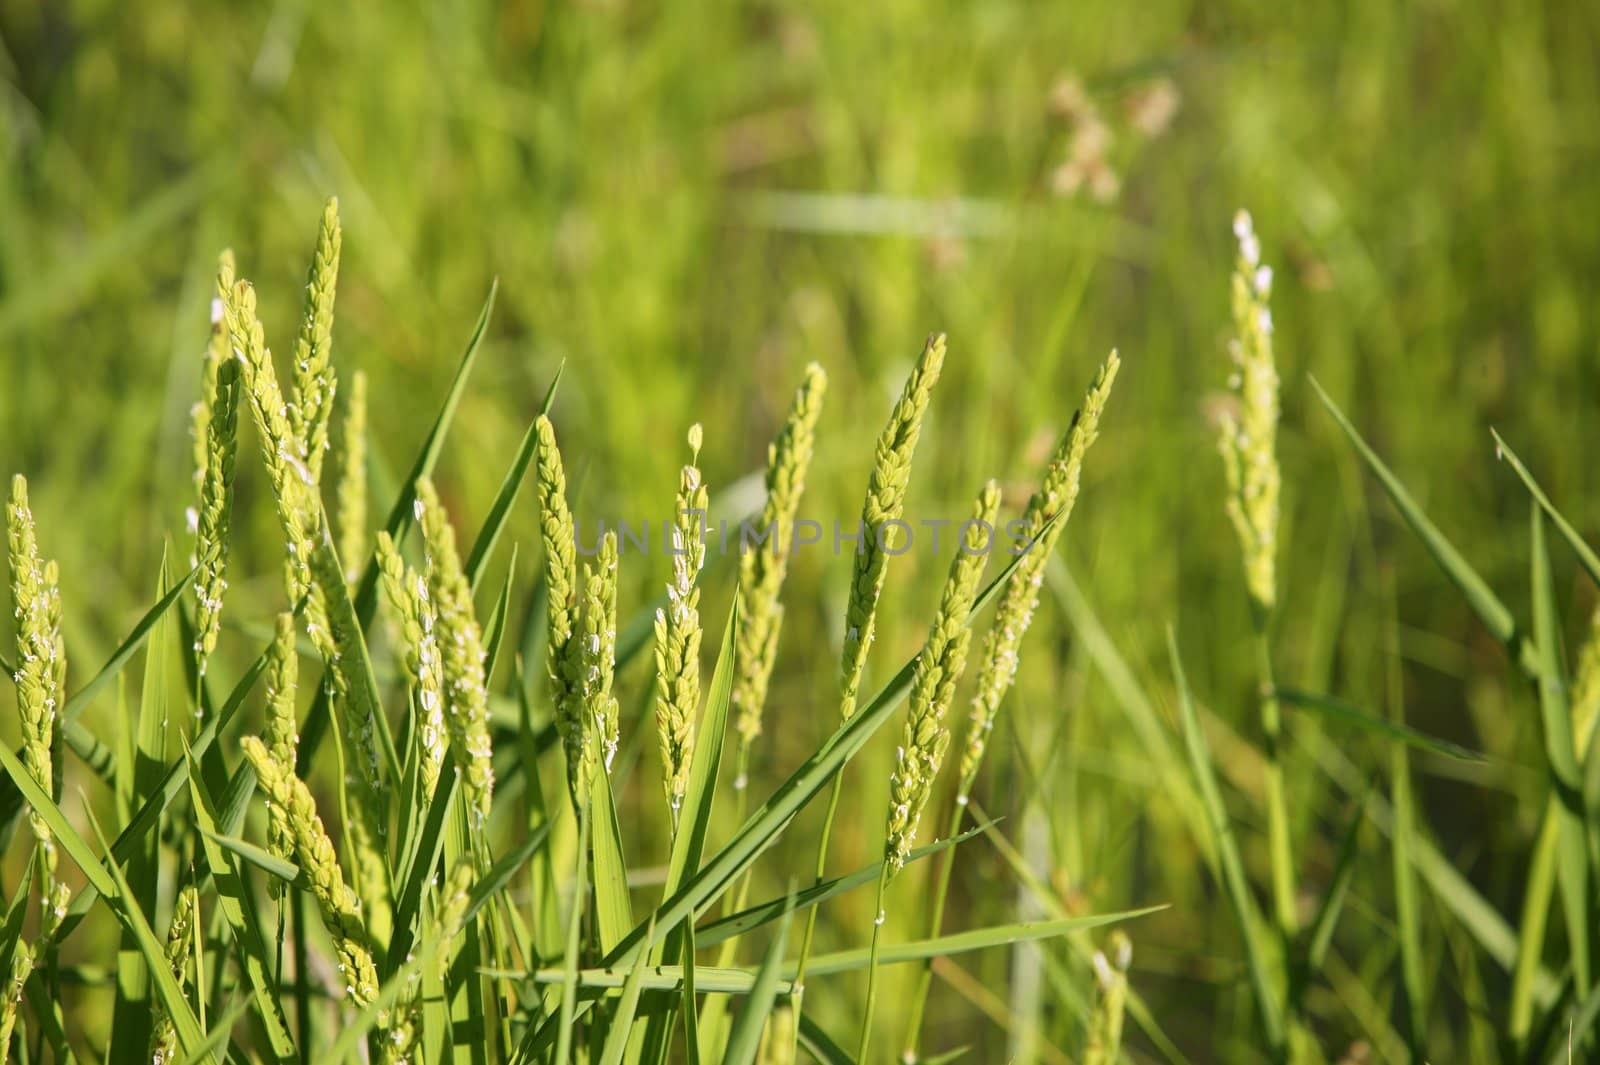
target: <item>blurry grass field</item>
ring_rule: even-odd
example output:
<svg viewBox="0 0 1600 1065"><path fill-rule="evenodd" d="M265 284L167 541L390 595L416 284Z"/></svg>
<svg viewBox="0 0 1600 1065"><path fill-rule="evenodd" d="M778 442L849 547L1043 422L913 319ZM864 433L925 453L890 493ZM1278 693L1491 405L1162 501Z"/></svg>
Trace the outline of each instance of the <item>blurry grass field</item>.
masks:
<svg viewBox="0 0 1600 1065"><path fill-rule="evenodd" d="M1314 377L1542 649L1576 666L1597 593L1552 528L1548 609L1536 612L1526 491L1489 436L1497 428L1579 534L1598 538L1600 475L1585 449L1600 422L1597 321L1600 13L1587 4L1349 4L1265 11L1245 4L571 4L379 6L1 2L0 469L26 473L46 552L60 563L76 691L152 602L164 549L172 577L186 570L192 422L218 250L230 245L259 287L267 335L287 355L319 205L337 193L345 223L334 358L368 374L374 523L404 485L495 278L496 307L434 479L461 536L483 525L513 453L563 363L554 409L575 511L664 517L692 422L704 422L713 514L760 506L760 470L807 362L830 378L804 509L821 520L854 521L881 424L929 331L946 332L950 346L905 503L909 516L959 519L985 477L1000 478L1006 513L1019 513L1105 351L1118 348L1124 366L973 802L996 836L960 845L946 924L952 931L1169 903L1133 924L1130 985L1170 1039L1198 1060L1266 1055L1238 928L1197 819L1169 647L1170 624L1257 903L1273 912L1254 629L1215 441L1226 381L1233 210L1248 204L1277 273L1273 289L1284 485L1272 661L1282 688L1322 696L1489 756L1481 763L1415 748L1404 773L1384 736L1286 705L1281 755L1303 926L1345 869L1349 894L1303 1009L1329 1061L1362 1040L1379 1059L1402 1060L1412 1033L1405 982L1426 986L1430 1061L1501 1055L1511 976L1426 875L1407 904L1385 831L1346 832L1367 785L1387 812L1392 779L1409 779L1417 834L1517 929L1548 790L1540 698L1389 501L1307 380ZM1059 944L953 956L935 967L927 1042L983 1061L1079 1058L1095 984L1087 954ZM759 801L834 730L833 681L846 638L849 560L802 552L784 590L787 618L752 774ZM239 464L232 588L215 674L230 685L270 637L281 599L282 544L265 474L247 434ZM619 672L623 735L619 825L651 893L669 873L644 654ZM949 558L916 550L894 563L864 690L874 694L922 644ZM851 761L828 864L837 873L876 861L898 727ZM752 901L809 883L823 803L813 803L754 870ZM479 586L486 620L516 543L518 608L539 582L539 512L526 491ZM818 909L817 951L862 947L874 919L870 883ZM806 1012L853 1044L864 979L818 976ZM711 559L702 604L709 683L736 573ZM74 1032L103 1048L114 1018L103 987L68 998ZM619 616L653 605L669 567L623 564ZM115 979L110 922L68 945L68 960ZM885 968L878 1010L887 1047L917 972ZM902 912L928 892L933 862L917 862L893 884ZM511 612L508 648L538 650L538 617ZM1570 954L1556 903L1545 964L1558 979ZM108 688L84 719L110 738L118 704ZM1423 967L1408 974L1395 942L1403 912ZM1130 1021L1126 1052L1148 1061L1161 1049ZM72 769L68 780L107 811L111 795ZM12 891L28 856L16 842L3 886ZM552 803L563 771L553 751L543 770ZM552 834L566 861L577 850L570 822ZM138 701L143 657L125 675L126 699ZM319 765L314 790L327 801L336 774ZM737 827L719 807L712 849Z"/></svg>

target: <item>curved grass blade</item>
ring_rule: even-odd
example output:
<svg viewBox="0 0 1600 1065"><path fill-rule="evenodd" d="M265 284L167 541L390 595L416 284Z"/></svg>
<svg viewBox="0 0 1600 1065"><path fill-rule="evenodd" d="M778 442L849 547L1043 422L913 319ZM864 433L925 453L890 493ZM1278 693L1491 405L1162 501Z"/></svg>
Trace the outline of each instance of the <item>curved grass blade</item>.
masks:
<svg viewBox="0 0 1600 1065"><path fill-rule="evenodd" d="M1531 581L1533 588L1535 637L1540 653L1539 693L1546 752L1558 815L1557 873L1567 927L1572 969L1578 998L1586 997L1591 987L1590 956L1589 877L1582 775L1577 762L1565 672L1559 651L1559 627L1542 511L1536 503L1531 508Z"/></svg>
<svg viewBox="0 0 1600 1065"><path fill-rule="evenodd" d="M781 977L781 965L786 948L796 895L791 885L778 930L757 973L749 999L732 1028L723 1058L724 1065L751 1065L755 1061L763 1031L777 999Z"/></svg>
<svg viewBox="0 0 1600 1065"><path fill-rule="evenodd" d="M789 908L789 898L769 900L697 928L695 935L698 948L705 949L730 939L740 937L759 927L783 917ZM793 909L798 911L877 880L883 863L879 862L864 867L849 875L833 879L793 894ZM966 841L991 829L998 821L991 818L957 836L915 849L907 859L908 865Z"/></svg>
<svg viewBox="0 0 1600 1065"><path fill-rule="evenodd" d="M553 403L566 363L563 359L548 387L539 411L527 429L511 466L503 480L484 522L470 550L464 569L472 588L476 590L481 574L520 492L523 480L536 450L537 440L536 428L538 417L548 415Z"/></svg>
<svg viewBox="0 0 1600 1065"><path fill-rule="evenodd" d="M1326 718L1351 725L1417 749L1460 761L1487 764L1490 760L1488 756L1460 745L1430 736L1403 724L1373 715L1357 706L1332 696L1279 687L1274 692L1282 704L1293 709L1311 710Z"/></svg>
<svg viewBox="0 0 1600 1065"><path fill-rule="evenodd" d="M297 865L245 840L202 828L202 834L210 841L254 867L291 884L298 878L300 871Z"/></svg>
<svg viewBox="0 0 1600 1065"><path fill-rule="evenodd" d="M1600 558L1575 529L1556 508L1516 454L1496 431L1491 428L1491 434L1496 444L1496 454L1510 465L1538 505L1545 513L1575 553L1584 569L1596 584L1600 586Z"/></svg>
<svg viewBox="0 0 1600 1065"><path fill-rule="evenodd" d="M1536 678L1540 675L1539 655L1533 644L1519 628L1510 610L1422 510L1399 479L1368 445L1348 419L1312 376L1309 381L1322 402L1384 489L1404 520L1460 591L1491 633L1506 646L1513 659L1528 676Z"/></svg>
<svg viewBox="0 0 1600 1065"><path fill-rule="evenodd" d="M1259 936L1261 918L1247 882L1230 821L1219 790L1208 744L1199 724L1179 655L1175 633L1168 627L1168 646L1177 690L1182 728L1193 773L1203 802L1226 890L1233 908L1245 949L1247 969L1267 1040L1274 1053L1279 1055L1285 1044L1285 1033L1280 994L1267 967L1268 963Z"/></svg>
<svg viewBox="0 0 1600 1065"><path fill-rule="evenodd" d="M621 1065L628 1050L628 1045L642 990L642 979L647 967L642 964L635 964L624 985L622 995L610 1020L610 1030L602 1050L600 1065Z"/></svg>

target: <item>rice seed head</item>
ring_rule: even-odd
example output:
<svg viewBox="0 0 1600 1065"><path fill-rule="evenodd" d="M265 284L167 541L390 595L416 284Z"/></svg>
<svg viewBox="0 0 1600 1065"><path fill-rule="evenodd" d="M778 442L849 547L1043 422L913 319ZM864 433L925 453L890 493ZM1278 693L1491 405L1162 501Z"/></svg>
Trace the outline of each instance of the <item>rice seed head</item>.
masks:
<svg viewBox="0 0 1600 1065"><path fill-rule="evenodd" d="M999 707L1015 677L1020 659L1020 645L1036 611L1045 568L1068 521L1080 491L1082 468L1088 451L1097 438L1100 420L1121 364L1114 350L1095 374L1082 403L1048 464L1040 488L1030 499L1024 516L1026 552L1001 591L993 625L983 644L979 676L965 734L957 801L964 802L983 758Z"/></svg>
<svg viewBox="0 0 1600 1065"><path fill-rule="evenodd" d="M736 637L735 674L731 698L735 729L739 736L741 755L761 731L761 720L784 611L779 599L788 568L789 547L777 539L793 527L814 450L815 429L826 391L827 377L820 364L810 363L794 397L781 432L769 446L765 480L767 493L761 516L761 529L771 531L774 537L757 550L741 551L739 586L741 625Z"/></svg>
<svg viewBox="0 0 1600 1065"><path fill-rule="evenodd" d="M681 469L671 533L672 577L666 586L669 608L658 610L655 617L656 720L663 764L665 795L675 823L686 790L693 752L695 719L700 698L700 652L702 637L697 579L705 559L705 518L708 496L702 473L695 464L702 439L699 424L690 429L691 462Z"/></svg>
<svg viewBox="0 0 1600 1065"><path fill-rule="evenodd" d="M1226 509L1240 541L1249 597L1258 622L1272 613L1276 596L1275 563L1281 477L1276 451L1276 437L1279 414L1279 380L1275 363L1270 301L1272 268L1262 264L1260 246L1249 212L1240 210L1232 223L1239 249L1232 278L1231 306L1235 335L1228 348L1235 365L1228 383L1237 400L1237 410L1222 415L1220 443L1228 489Z"/></svg>
<svg viewBox="0 0 1600 1065"><path fill-rule="evenodd" d="M181 989L185 984L193 929L198 912L198 894L192 886L179 890L164 947L164 956L168 969ZM153 1006L154 1017L149 1054L152 1065L163 1065L178 1060L177 1052L179 1048L175 1026L166 1010L157 998Z"/></svg>
<svg viewBox="0 0 1600 1065"><path fill-rule="evenodd" d="M427 589L436 615L447 733L465 775L466 797L481 830L489 817L494 781L482 634L474 609L470 584L463 571L452 527L430 478L422 477L415 486L419 517L427 554Z"/></svg>
<svg viewBox="0 0 1600 1065"><path fill-rule="evenodd" d="M595 559L582 565L580 609L574 619L574 631L566 650L564 689L567 693L564 705L558 708L568 765L569 791L576 808L586 799L596 770L609 773L619 740L618 704L612 693L615 665L616 621L616 588L618 569L618 543L615 531L606 531Z"/></svg>
<svg viewBox="0 0 1600 1065"><path fill-rule="evenodd" d="M1084 1057L1085 1065L1113 1065L1118 1059L1128 987L1127 971L1131 962L1131 942L1123 931L1115 930L1108 937L1105 951L1096 951L1093 957L1097 994L1090 1022Z"/></svg>
<svg viewBox="0 0 1600 1065"><path fill-rule="evenodd" d="M296 702L298 679L298 660L294 616L288 612L278 615L268 666L266 697L266 740L272 755L281 765L294 766L298 755L298 732ZM274 820L269 826L268 843L270 852L285 859L292 858L295 844L285 825ZM269 881L269 890L275 898L282 886L274 879Z"/></svg>
<svg viewBox="0 0 1600 1065"><path fill-rule="evenodd" d="M224 249L219 256L215 293L210 303L210 327L208 343L202 358L201 395L191 408L192 436L195 469L194 478L197 492L203 482L209 462L208 429L215 398L217 371L229 360L230 348L223 312L223 293L234 284L235 264L232 249Z"/></svg>
<svg viewBox="0 0 1600 1065"><path fill-rule="evenodd" d="M885 853L891 879L901 871L915 844L919 822L948 749L950 737L944 719L966 665L971 633L967 624L993 536L992 532L1001 499L998 482L991 480L984 485L973 505L971 517L962 527L960 544L951 565L936 616L916 662L904 733L891 782Z"/></svg>
<svg viewBox="0 0 1600 1065"><path fill-rule="evenodd" d="M471 890L476 880L476 874L471 857L464 856L457 860L439 896L434 941L437 945L439 970L441 979L448 970L452 946L465 928Z"/></svg>
<svg viewBox="0 0 1600 1065"><path fill-rule="evenodd" d="M291 768L278 762L260 739L248 735L241 740L242 751L254 769L269 804L270 817L281 822L293 840L299 864L323 922L335 946L344 993L358 1006L366 1006L376 999L378 988L376 971L361 914L359 900L345 881L332 843L317 812L313 795Z"/></svg>
<svg viewBox="0 0 1600 1065"><path fill-rule="evenodd" d="M561 710L573 694L567 687L566 657L572 636L577 600L577 576L573 521L566 497L566 483L562 460L552 425L547 417L541 415L536 424L535 480L540 512L540 534L545 557L544 574L548 596L547 670L553 704L557 708L558 724L562 723ZM566 734L566 724L561 724L570 754L572 741Z"/></svg>
<svg viewBox="0 0 1600 1065"><path fill-rule="evenodd" d="M313 483L318 483L328 445L329 427L337 382L331 359L333 314L342 238L336 196L325 202L312 263L308 271L304 314L294 348L293 392L289 415L299 453Z"/></svg>
<svg viewBox="0 0 1600 1065"><path fill-rule="evenodd" d="M7 538L16 634L15 686L22 743L22 761L39 786L53 795L55 785L52 753L57 715L64 706L64 650L60 630L60 596L55 566L41 560L26 478L14 476L6 509ZM47 823L30 809L30 824L44 852L48 874L54 870L55 851Z"/></svg>
<svg viewBox="0 0 1600 1065"><path fill-rule="evenodd" d="M226 590L232 499L237 453L237 417L241 380L241 362L227 356L227 335L221 312L225 278L231 278L233 270L231 254L225 251L219 267L218 294L213 301L212 339L206 357L201 406L205 416L196 422L201 461L199 468L198 505L195 516L195 550L196 640L194 649L199 673L204 674L206 663L214 651L221 628L221 613Z"/></svg>
<svg viewBox="0 0 1600 1065"><path fill-rule="evenodd" d="M336 491L339 535L339 554L351 585L359 581L366 555L366 537L368 524L367 463L367 380L364 371L356 371L351 378L347 408L343 422L342 457Z"/></svg>
<svg viewBox="0 0 1600 1065"><path fill-rule="evenodd" d="M431 798L437 785L448 737L445 721L441 657L438 644L437 619L426 579L406 565L387 530L378 533L377 556L385 594L399 627L402 664L418 708L418 737L420 744L420 772L425 795Z"/></svg>
<svg viewBox="0 0 1600 1065"><path fill-rule="evenodd" d="M841 713L846 719L853 715L866 660L874 635L876 611L885 580L888 557L895 553L899 538L894 524L900 521L921 424L942 369L947 344L943 333L930 336L876 445L875 460L862 513L860 539L851 583L842 658Z"/></svg>

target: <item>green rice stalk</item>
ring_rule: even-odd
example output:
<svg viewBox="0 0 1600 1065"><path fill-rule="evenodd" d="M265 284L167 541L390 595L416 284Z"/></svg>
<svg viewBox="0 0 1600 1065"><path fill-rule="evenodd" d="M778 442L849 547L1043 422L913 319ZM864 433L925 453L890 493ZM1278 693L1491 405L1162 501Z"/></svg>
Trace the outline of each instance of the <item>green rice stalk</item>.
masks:
<svg viewBox="0 0 1600 1065"><path fill-rule="evenodd" d="M329 441L329 428L337 384L331 359L333 315L342 239L337 197L328 199L321 220L313 260L307 276L305 309L293 353L293 385L288 417L303 462L314 486L321 484L321 472Z"/></svg>
<svg viewBox="0 0 1600 1065"><path fill-rule="evenodd" d="M165 945L165 962L180 990L187 983L187 971L192 938L198 915L198 894L195 888L189 887L179 891ZM169 1065L178 1060L179 1045L176 1029L168 1013L157 999L153 1007L155 1014L148 1057L153 1065Z"/></svg>
<svg viewBox="0 0 1600 1065"><path fill-rule="evenodd" d="M444 695L436 613L425 578L406 565L388 532L380 530L377 541L377 556L385 594L398 623L402 664L410 690L420 712L417 718L420 773L424 797L431 799L436 788L448 739L444 713Z"/></svg>
<svg viewBox="0 0 1600 1065"><path fill-rule="evenodd" d="M1132 946L1126 934L1117 929L1108 936L1109 959L1105 952L1096 951L1093 956L1093 966L1096 978L1097 992L1084 1053L1084 1065L1114 1065L1118 1061L1128 989L1127 971L1131 962Z"/></svg>
<svg viewBox="0 0 1600 1065"><path fill-rule="evenodd" d="M781 432L769 446L765 479L766 495L758 527L773 537L757 550L745 550L740 553L739 591L742 623L738 636L736 671L732 699L738 743L734 787L741 792L745 789L749 749L762 727L762 714L783 618L780 595L787 573L790 546L780 540L792 532L814 450L816 428L828 380L821 366L813 362L806 367L804 379L796 392Z"/></svg>
<svg viewBox="0 0 1600 1065"><path fill-rule="evenodd" d="M950 734L943 721L965 669L971 633L967 624L994 535L994 524L1000 501L999 483L990 479L975 500L971 519L961 527L961 540L944 586L939 607L923 648L916 660L905 727L890 785L890 801L886 824L883 868L879 878L868 975L868 990L857 1058L867 1061L877 989L877 962L882 929L886 921L885 897L888 886L903 868L914 847L919 823L949 746Z"/></svg>
<svg viewBox="0 0 1600 1065"><path fill-rule="evenodd" d="M686 791L693 751L695 718L700 697L700 650L702 636L697 579L707 553L704 535L707 491L701 471L695 466L702 441L702 429L697 423L690 431L691 462L682 468L671 530L672 577L667 586L669 608L658 610L655 617L656 719L663 766L665 795L675 828Z"/></svg>
<svg viewBox="0 0 1600 1065"><path fill-rule="evenodd" d="M47 794L57 794L54 757L57 719L66 706L65 680L66 654L61 632L61 600L57 565L41 560L25 477L15 475L6 511L7 539L16 632L15 686L22 743L22 760L30 775ZM66 915L71 889L55 879L57 853L52 831L36 810L30 808L29 821L41 854L45 899L41 921L41 939L47 939Z"/></svg>
<svg viewBox="0 0 1600 1065"><path fill-rule="evenodd" d="M475 830L483 830L490 812L494 783L484 651L481 629L475 613L470 585L463 571L454 532L430 478L422 477L416 483L416 515L423 532L427 554L426 579L430 599L436 612L447 734L464 773L465 796L474 816Z"/></svg>
<svg viewBox="0 0 1600 1065"><path fill-rule="evenodd" d="M317 812L313 794L288 765L277 762L264 742L248 735L241 740L242 752L255 770L260 785L268 801L270 817L283 825L294 842L298 863L323 923L335 945L343 994L361 1008L374 1002L378 989L377 974L361 913L361 902L345 881L332 843Z"/></svg>
<svg viewBox="0 0 1600 1065"><path fill-rule="evenodd" d="M1269 302L1273 273L1261 260L1260 244L1248 211L1236 213L1232 226L1239 248L1231 283L1231 307L1235 334L1229 350L1236 367L1228 383L1237 400L1236 410L1222 416L1220 444L1228 488L1226 510L1239 538L1255 630L1262 696L1260 708L1266 751L1265 789L1275 917L1286 946L1296 935L1295 878L1280 755L1281 717L1267 632L1276 603L1275 571L1281 478L1275 446L1279 413L1279 381L1272 344L1273 328Z"/></svg>
<svg viewBox="0 0 1600 1065"><path fill-rule="evenodd" d="M195 554L196 636L194 649L198 674L203 675L220 633L222 604L227 586L230 517L237 450L237 416L240 386L240 367L238 361L229 357L228 336L223 317L223 293L233 285L233 253L224 250L219 263L218 294L213 303L211 337L204 362L202 397L195 414L198 504L191 517L196 540Z"/></svg>
<svg viewBox="0 0 1600 1065"><path fill-rule="evenodd" d="M338 550L350 582L353 586L360 580L367 554L368 503L367 484L367 380L365 372L357 371L351 377L347 408L342 426L342 458L336 492L339 537Z"/></svg>

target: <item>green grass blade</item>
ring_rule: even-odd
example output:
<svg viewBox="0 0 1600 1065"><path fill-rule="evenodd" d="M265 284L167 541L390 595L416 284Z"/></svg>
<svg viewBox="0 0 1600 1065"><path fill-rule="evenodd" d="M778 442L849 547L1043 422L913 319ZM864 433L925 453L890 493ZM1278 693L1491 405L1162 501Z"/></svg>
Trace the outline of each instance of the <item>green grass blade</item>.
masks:
<svg viewBox="0 0 1600 1065"><path fill-rule="evenodd" d="M475 591L484 568L519 494L527 470L535 454L537 443L536 425L539 417L549 415L565 366L563 359L548 387L539 411L526 430L512 464L505 476L482 526L470 550L463 571Z"/></svg>
<svg viewBox="0 0 1600 1065"><path fill-rule="evenodd" d="M35 810L50 828L54 838L78 866L90 884L104 897L114 896L118 890L116 881L67 819L59 807L37 783L7 745L0 744L0 765L15 783L27 804Z"/></svg>
<svg viewBox="0 0 1600 1065"><path fill-rule="evenodd" d="M1507 1033L1515 1046L1525 1045L1530 1034L1534 1016L1536 979L1543 951L1550 903L1555 891L1556 863L1560 816L1553 794L1548 800L1529 863L1523 903L1522 919L1517 939L1508 1009Z"/></svg>
<svg viewBox="0 0 1600 1065"><path fill-rule="evenodd" d="M1374 715L1354 705L1332 696L1279 687L1276 693L1282 704L1290 708L1313 711L1326 719L1348 724L1423 751L1460 761L1485 764L1491 760L1486 755L1457 744L1426 735L1403 724Z"/></svg>
<svg viewBox="0 0 1600 1065"><path fill-rule="evenodd" d="M590 812L586 804L580 812L576 870L563 967L560 971L562 990L557 1025L557 1044L553 1065L567 1065L571 1057L577 1014L576 1009L579 984L579 955L581 935L583 903L588 893L587 863L590 828ZM636 962L634 967L637 971L640 967Z"/></svg>
<svg viewBox="0 0 1600 1065"><path fill-rule="evenodd" d="M880 947L879 964L904 964L940 957L1057 938L1069 933L1128 921L1167 909L1165 904L1126 911L1036 922L1021 922ZM746 995L754 988L757 974L754 969L699 966L696 970L696 985L699 992ZM863 971L870 965L870 948L862 947L813 956L807 966L807 978ZM591 989L619 989L627 980L621 967L583 969L576 974L579 985ZM679 990L683 987L684 971L680 965L649 966L643 980L646 990ZM569 978L565 969L542 969L531 975L536 984L557 984ZM797 962L785 962L781 969L781 980L787 985L795 979ZM794 989L786 985L783 989L787 994Z"/></svg>
<svg viewBox="0 0 1600 1065"><path fill-rule="evenodd" d="M196 575L197 570L191 569L188 573L169 586L158 600L138 621L113 653L91 679L68 699L63 715L64 721L75 721L91 703L95 697L120 671L145 642L170 608L177 603Z"/></svg>
<svg viewBox="0 0 1600 1065"><path fill-rule="evenodd" d="M621 1065L627 1052L631 1034L641 995L643 978L647 966L640 961L633 966L623 987L622 995L610 1020L610 1030L602 1050L600 1065Z"/></svg>
<svg viewBox="0 0 1600 1065"><path fill-rule="evenodd" d="M1533 589L1535 639L1540 652L1539 695L1547 759L1558 808L1557 872L1567 929L1577 996L1586 997L1591 987L1590 957L1589 876L1582 775L1577 764L1566 677L1560 654L1560 633L1542 511L1536 504L1531 507L1531 581Z"/></svg>
<svg viewBox="0 0 1600 1065"><path fill-rule="evenodd" d="M1600 558L1575 529L1556 508L1523 463L1497 432L1490 429L1496 444L1496 453L1513 469L1537 504L1545 513L1575 553L1584 569L1596 584L1600 586Z"/></svg>
<svg viewBox="0 0 1600 1065"><path fill-rule="evenodd" d="M484 675L486 683L491 686L504 644L508 628L510 603L516 574L518 553L514 545L504 584L491 612L484 633L485 650Z"/></svg>
<svg viewBox="0 0 1600 1065"><path fill-rule="evenodd" d="M1268 961L1259 937L1261 918L1251 894L1228 815L1217 782L1208 743L1201 729L1188 687L1178 650L1175 634L1168 628L1168 644L1178 696L1182 728L1191 766L1205 809L1214 849L1218 857L1225 889L1235 914L1246 955L1246 965L1267 1041L1274 1053L1280 1053L1286 1042L1281 995L1268 968Z"/></svg>
<svg viewBox="0 0 1600 1065"><path fill-rule="evenodd" d="M1416 822L1407 749L1403 743L1395 742L1391 750L1392 799L1395 827L1392 836L1392 868L1401 970L1401 980L1404 993L1408 1040L1414 1061L1424 1061L1423 1049L1427 1042L1427 1002L1424 978L1419 914L1412 854L1415 848Z"/></svg>
<svg viewBox="0 0 1600 1065"><path fill-rule="evenodd" d="M787 945L789 928L794 910L795 894L791 887L778 930L757 973L749 999L732 1028L723 1057L724 1065L753 1065L764 1029L778 996L781 978L781 966Z"/></svg>
<svg viewBox="0 0 1600 1065"><path fill-rule="evenodd" d="M1310 928L1308 943L1306 969L1313 973L1320 971L1348 895L1348 889L1354 873L1361 828L1367 819L1366 809L1367 801L1364 796L1358 803L1343 836L1331 880Z"/></svg>
<svg viewBox="0 0 1600 1065"><path fill-rule="evenodd" d="M799 1018L798 1043L821 1065L856 1065L855 1059L822 1030L811 1014L802 1012Z"/></svg>
<svg viewBox="0 0 1600 1065"><path fill-rule="evenodd" d="M240 1000L231 1004L218 1021L206 1034L200 1047L181 1060L183 1065L196 1065L211 1058L215 1051L227 1043L235 1024L249 1007L248 1000Z"/></svg>
<svg viewBox="0 0 1600 1065"><path fill-rule="evenodd" d="M711 922L695 930L697 948L705 949L719 944L731 938L738 938L768 923L783 918L790 908L790 901L788 897L773 899ZM793 894L793 909L799 911L866 884L875 882L881 872L882 862L875 862L852 873ZM955 837L917 848L908 856L907 865L955 846L989 830L999 822L991 818Z"/></svg>
<svg viewBox="0 0 1600 1065"><path fill-rule="evenodd" d="M1364 462L1377 478L1403 519L1460 591L1491 633L1506 646L1514 661L1532 678L1540 674L1538 651L1518 626L1510 610L1422 510L1399 479L1368 445L1352 424L1314 378L1309 378L1314 390Z"/></svg>
<svg viewBox="0 0 1600 1065"><path fill-rule="evenodd" d="M202 833L209 841L230 852L248 864L287 883L292 883L298 878L300 870L297 865L243 839L202 828Z"/></svg>
<svg viewBox="0 0 1600 1065"><path fill-rule="evenodd" d="M627 878L627 867L609 774L601 770L594 774L591 793L593 812L593 878L596 924L602 951L609 952L633 926Z"/></svg>

